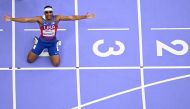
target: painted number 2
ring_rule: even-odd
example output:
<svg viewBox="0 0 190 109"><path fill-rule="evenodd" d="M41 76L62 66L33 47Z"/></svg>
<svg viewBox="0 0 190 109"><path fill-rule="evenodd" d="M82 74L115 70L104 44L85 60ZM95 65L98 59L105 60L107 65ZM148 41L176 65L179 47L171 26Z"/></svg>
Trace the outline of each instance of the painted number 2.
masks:
<svg viewBox="0 0 190 109"><path fill-rule="evenodd" d="M176 50L161 42L157 40L156 42L157 46L157 56L163 56L163 50L165 50L175 55L185 55L188 51L189 50L188 45L185 41L181 40L175 40L170 43L173 45L181 45L182 47L182 49L180 50Z"/></svg>
<svg viewBox="0 0 190 109"><path fill-rule="evenodd" d="M93 48L92 48L95 55L99 56L100 57L107 57L113 55L120 55L124 53L125 49L125 47L123 43L119 41L115 41L115 45L119 46L119 50L115 51L114 52L114 47L109 47L108 51L106 52L102 52L98 50L100 49L98 49L100 45L104 44L104 40L103 39L101 40L96 41L93 45Z"/></svg>

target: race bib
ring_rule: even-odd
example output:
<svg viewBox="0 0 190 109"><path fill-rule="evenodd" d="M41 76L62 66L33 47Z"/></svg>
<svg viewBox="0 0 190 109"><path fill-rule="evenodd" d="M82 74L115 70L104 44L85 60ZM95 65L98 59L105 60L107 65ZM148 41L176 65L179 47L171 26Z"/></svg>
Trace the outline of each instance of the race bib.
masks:
<svg viewBox="0 0 190 109"><path fill-rule="evenodd" d="M50 37L54 37L55 35L55 30L43 30L43 36Z"/></svg>

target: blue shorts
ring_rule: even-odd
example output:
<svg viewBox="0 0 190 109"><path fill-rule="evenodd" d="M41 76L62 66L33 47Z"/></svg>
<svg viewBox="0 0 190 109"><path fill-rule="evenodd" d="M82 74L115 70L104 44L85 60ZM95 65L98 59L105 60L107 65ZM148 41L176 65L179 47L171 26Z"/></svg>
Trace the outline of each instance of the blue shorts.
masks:
<svg viewBox="0 0 190 109"><path fill-rule="evenodd" d="M40 55L44 49L47 49L50 56L57 55L59 55L58 40L46 41L40 38L38 38L37 42L38 43L34 45L31 51L37 55Z"/></svg>

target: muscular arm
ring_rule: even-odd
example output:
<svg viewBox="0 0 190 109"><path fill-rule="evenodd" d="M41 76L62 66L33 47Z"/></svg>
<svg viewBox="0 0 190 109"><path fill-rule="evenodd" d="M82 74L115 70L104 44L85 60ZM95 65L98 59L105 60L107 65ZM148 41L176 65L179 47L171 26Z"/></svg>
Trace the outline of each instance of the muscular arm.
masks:
<svg viewBox="0 0 190 109"><path fill-rule="evenodd" d="M9 16L5 16L5 20L8 21L13 21L23 23L31 23L40 22L40 19L42 19L38 16L31 18L12 18Z"/></svg>
<svg viewBox="0 0 190 109"><path fill-rule="evenodd" d="M87 15L75 15L69 16L57 15L56 18L58 21L69 21L72 20L70 21L75 20L79 20L84 19L95 18L95 14L89 13L85 14Z"/></svg>
<svg viewBox="0 0 190 109"><path fill-rule="evenodd" d="M77 20L86 19L86 16L85 15L81 16L75 16L77 15L69 16L63 16L59 15L57 16L60 21L62 20L66 21L73 20Z"/></svg>

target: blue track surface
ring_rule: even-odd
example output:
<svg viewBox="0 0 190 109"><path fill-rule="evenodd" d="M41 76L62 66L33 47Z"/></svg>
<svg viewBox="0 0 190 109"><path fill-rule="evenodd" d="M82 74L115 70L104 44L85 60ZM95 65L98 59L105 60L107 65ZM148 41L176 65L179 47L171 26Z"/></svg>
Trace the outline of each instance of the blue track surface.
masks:
<svg viewBox="0 0 190 109"><path fill-rule="evenodd" d="M15 5L15 17L29 17L38 16L43 14L43 7L46 5L52 5L54 8L54 14L68 15L72 15L78 12L79 15L83 15L87 12L92 12L96 14L96 19L91 19L78 21L64 21L59 24L59 29L67 29L64 31L58 31L57 38L63 42L60 48L61 63L60 67L53 69L48 57L40 57L34 64L28 64L26 61L27 54L32 47L34 36L39 36L39 31L33 29L39 29L38 24L33 23L16 23L14 29L11 22L5 22L0 19L0 109L13 109L14 103L16 103L16 109L69 109L73 108L77 109L189 109L190 93L190 63L189 59L190 55L189 51L190 17L189 13L190 7L190 1L188 0L107 0L96 1L80 0L75 4L77 0L58 0L54 1L46 0L41 1L37 0L15 0L15 4L10 0L0 0L0 18L7 15L12 15L12 4ZM14 36L12 31L15 31L15 61L15 66L12 66L14 61L12 46L12 36ZM94 46L101 41L105 41L98 48ZM107 51L113 46L112 52ZM16 97L16 102L13 100L13 96ZM119 47L115 42L121 43ZM16 89L12 88L15 83ZM15 70L16 77L13 76ZM16 91L16 96L12 95ZM136 5L141 1L140 5ZM74 6L78 6L78 9Z"/></svg>

